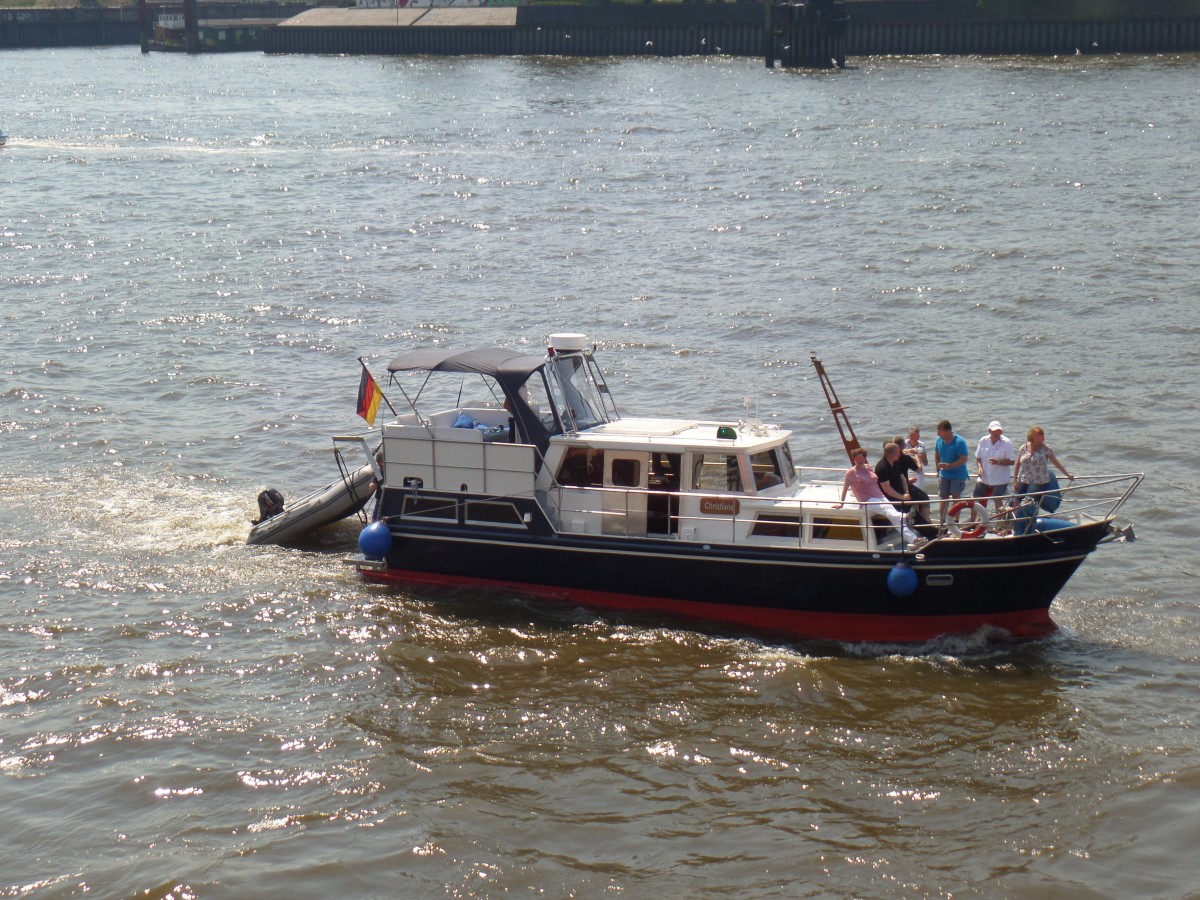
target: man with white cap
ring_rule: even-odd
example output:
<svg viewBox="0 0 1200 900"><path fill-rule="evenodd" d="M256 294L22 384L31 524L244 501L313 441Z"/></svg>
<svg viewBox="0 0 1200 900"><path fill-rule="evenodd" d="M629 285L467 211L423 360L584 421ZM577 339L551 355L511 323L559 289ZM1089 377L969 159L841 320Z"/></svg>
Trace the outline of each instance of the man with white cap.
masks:
<svg viewBox="0 0 1200 900"><path fill-rule="evenodd" d="M979 483L975 492L976 497L992 497L997 514L1003 506L1003 496L1008 492L1012 477L1012 467L1016 461L1015 449L1010 439L1005 436L1000 421L992 420L988 426L988 434L980 439L975 456Z"/></svg>

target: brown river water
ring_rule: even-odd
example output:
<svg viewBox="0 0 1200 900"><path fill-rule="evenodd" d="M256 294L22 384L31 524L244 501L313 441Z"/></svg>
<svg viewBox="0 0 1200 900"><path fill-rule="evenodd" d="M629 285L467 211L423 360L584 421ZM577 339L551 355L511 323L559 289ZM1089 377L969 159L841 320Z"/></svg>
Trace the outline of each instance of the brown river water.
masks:
<svg viewBox="0 0 1200 900"><path fill-rule="evenodd" d="M119 49L3 52L0 66L0 352L0 897L914 897L1184 897L1200 895L1200 745L1196 725L1200 652L1195 462L1200 369L1200 56L856 60L842 73L772 73L753 60L428 59L150 55ZM821 355L865 444L947 416L972 444L997 417L1015 437L1037 422L1072 471L1148 473L1129 506L1139 540L1100 548L1054 603L1057 634L1015 647L978 635L919 646L793 645L539 603L501 591L366 587L342 561L358 535L353 520L291 548L244 546L256 491L270 483L294 497L334 477L329 435L353 431L359 355L380 374L390 353L424 343L537 347L561 329L587 333L624 412L768 418L792 428L798 463L837 465L841 448L807 357Z"/></svg>

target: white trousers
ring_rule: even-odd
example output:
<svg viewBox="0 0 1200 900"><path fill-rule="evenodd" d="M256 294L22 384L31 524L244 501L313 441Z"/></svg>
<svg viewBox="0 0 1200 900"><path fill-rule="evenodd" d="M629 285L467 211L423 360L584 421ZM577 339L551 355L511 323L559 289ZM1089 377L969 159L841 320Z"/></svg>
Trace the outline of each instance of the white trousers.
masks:
<svg viewBox="0 0 1200 900"><path fill-rule="evenodd" d="M894 527L900 530L905 544L909 544L920 538L919 534L904 524L904 515L894 507L890 501L883 497L871 497L864 503L870 515L876 512L885 516Z"/></svg>

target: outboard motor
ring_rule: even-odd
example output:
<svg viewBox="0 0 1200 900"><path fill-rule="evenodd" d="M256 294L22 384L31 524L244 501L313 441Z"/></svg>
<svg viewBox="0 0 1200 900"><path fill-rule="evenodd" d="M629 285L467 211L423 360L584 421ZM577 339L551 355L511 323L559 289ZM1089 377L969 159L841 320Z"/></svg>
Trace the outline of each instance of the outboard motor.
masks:
<svg viewBox="0 0 1200 900"><path fill-rule="evenodd" d="M281 492L273 488L268 488L258 493L257 500L260 513L260 518L252 524L258 524L279 514L284 510L285 501Z"/></svg>

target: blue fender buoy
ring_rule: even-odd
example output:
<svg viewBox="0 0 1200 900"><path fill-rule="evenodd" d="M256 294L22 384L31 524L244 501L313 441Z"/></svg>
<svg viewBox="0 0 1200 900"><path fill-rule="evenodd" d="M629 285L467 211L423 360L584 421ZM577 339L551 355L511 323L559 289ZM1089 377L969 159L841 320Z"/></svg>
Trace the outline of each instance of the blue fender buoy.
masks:
<svg viewBox="0 0 1200 900"><path fill-rule="evenodd" d="M888 588L892 594L898 597L908 597L916 590L918 582L917 575L908 562L901 560L894 565L887 577Z"/></svg>
<svg viewBox="0 0 1200 900"><path fill-rule="evenodd" d="M392 536L386 522L380 520L370 523L361 531L358 542L361 551L367 559L380 560L385 558L392 545Z"/></svg>

